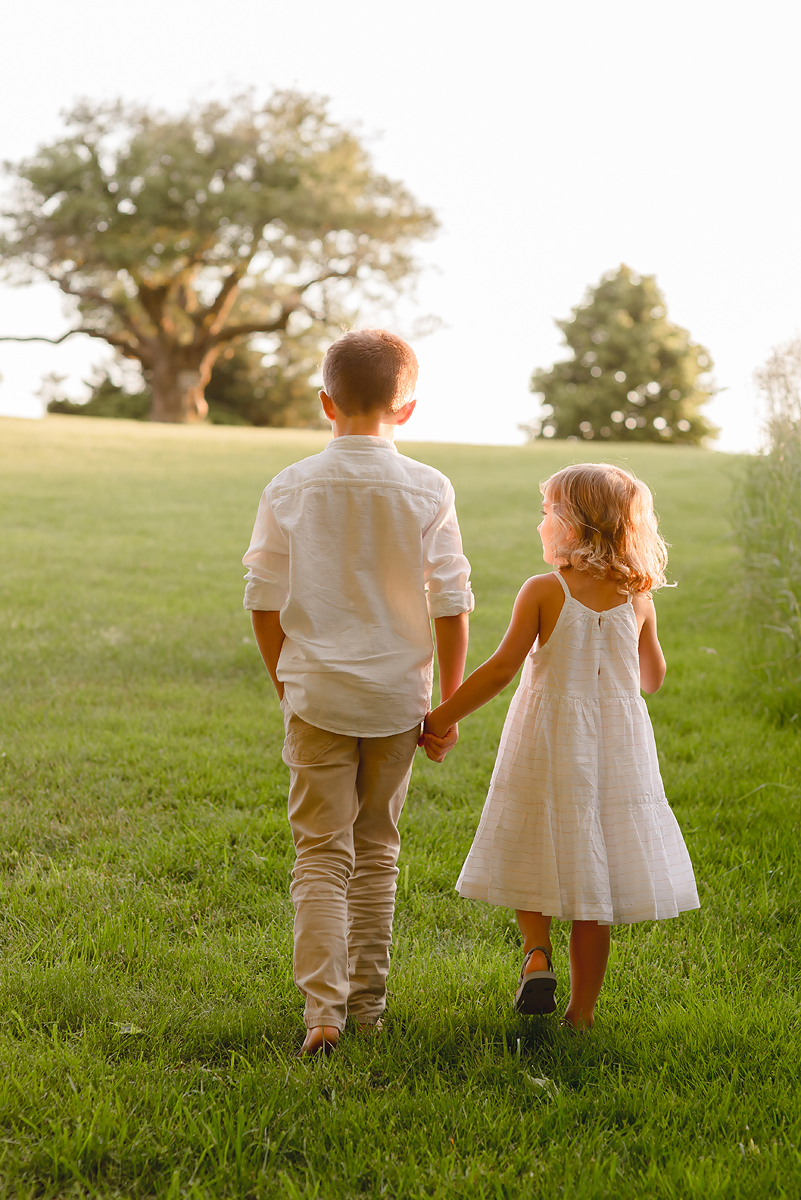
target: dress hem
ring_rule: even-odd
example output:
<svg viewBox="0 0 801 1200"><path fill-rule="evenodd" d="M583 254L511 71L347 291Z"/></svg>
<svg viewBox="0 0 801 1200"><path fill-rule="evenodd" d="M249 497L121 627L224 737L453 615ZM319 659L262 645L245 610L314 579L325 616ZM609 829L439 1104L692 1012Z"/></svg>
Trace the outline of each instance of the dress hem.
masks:
<svg viewBox="0 0 801 1200"><path fill-rule="evenodd" d="M540 897L536 898L518 896L514 898L502 899L489 898L486 894L476 894L479 889L473 891L467 886L457 884L455 889L461 898L474 900L494 906L509 908L530 912L539 912L555 920L570 921L594 921L602 925L626 925L644 921L674 919L683 913L700 909L700 901L687 899L665 907L668 911L654 912L653 907L648 910L636 909L630 914L599 914L597 910L580 909L575 911L548 911L548 909L561 909L561 905L556 905Z"/></svg>

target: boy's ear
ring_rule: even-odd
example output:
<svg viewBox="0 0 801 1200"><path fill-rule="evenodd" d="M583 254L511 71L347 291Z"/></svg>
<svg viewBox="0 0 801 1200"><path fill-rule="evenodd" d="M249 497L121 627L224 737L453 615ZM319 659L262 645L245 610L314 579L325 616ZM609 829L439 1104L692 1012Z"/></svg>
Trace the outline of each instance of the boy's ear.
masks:
<svg viewBox="0 0 801 1200"><path fill-rule="evenodd" d="M336 418L336 413L334 403L324 390L320 390L318 394L325 415L332 423Z"/></svg>
<svg viewBox="0 0 801 1200"><path fill-rule="evenodd" d="M394 424L399 426L403 425L411 418L416 407L417 399L412 399L393 414L394 420Z"/></svg>

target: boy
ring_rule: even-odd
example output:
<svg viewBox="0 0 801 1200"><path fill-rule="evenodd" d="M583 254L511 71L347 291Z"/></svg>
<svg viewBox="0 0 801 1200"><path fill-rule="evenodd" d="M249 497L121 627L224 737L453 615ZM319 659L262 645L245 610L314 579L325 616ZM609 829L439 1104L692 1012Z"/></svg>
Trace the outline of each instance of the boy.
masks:
<svg viewBox="0 0 801 1200"><path fill-rule="evenodd" d="M385 1000L399 848L398 823L431 693L433 658L430 618L434 620L442 698L447 699L462 682L473 599L449 481L435 469L400 455L393 444L394 430L412 417L418 364L408 344L381 329L348 332L330 347L323 362L322 406L334 433L324 451L285 469L264 490L245 564L248 568L244 606L251 610L256 641L281 702L286 730L283 758L290 771L288 814L297 855L290 889L295 909L293 976L305 999L306 1036L300 1055L332 1052L349 1013L364 1032L379 1028Z"/></svg>

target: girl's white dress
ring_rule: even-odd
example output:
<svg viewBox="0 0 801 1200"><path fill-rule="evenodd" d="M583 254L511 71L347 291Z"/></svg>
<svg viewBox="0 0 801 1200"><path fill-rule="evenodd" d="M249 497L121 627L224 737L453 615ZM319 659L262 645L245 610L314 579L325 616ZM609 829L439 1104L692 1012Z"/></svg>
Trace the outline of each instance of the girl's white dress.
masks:
<svg viewBox="0 0 801 1200"><path fill-rule="evenodd" d="M519 686L511 702L479 827L456 886L461 896L569 920L594 920L607 925L666 918L699 906L692 865L677 822L664 794L650 718L639 688L638 629L632 601L597 614L572 597L562 576L555 572L565 592L565 602L548 643L528 654Z"/></svg>

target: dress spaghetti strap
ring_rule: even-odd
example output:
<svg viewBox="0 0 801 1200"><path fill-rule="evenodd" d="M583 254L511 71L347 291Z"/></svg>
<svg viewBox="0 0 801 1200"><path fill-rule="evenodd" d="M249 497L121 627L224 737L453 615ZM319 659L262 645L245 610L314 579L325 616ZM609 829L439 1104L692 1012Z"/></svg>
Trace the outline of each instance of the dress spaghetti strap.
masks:
<svg viewBox="0 0 801 1200"><path fill-rule="evenodd" d="M566 597L572 598L572 594L570 592L565 580L564 580L559 571L555 571L551 573L553 573L559 581L565 593Z"/></svg>
<svg viewBox="0 0 801 1200"><path fill-rule="evenodd" d="M605 612L614 611L618 608L624 607L633 603L633 598L632 593L627 592L626 599L623 605L615 605L612 609L600 610L589 609L589 611L598 613ZM559 581L563 589L567 598L575 599L570 591L566 582L559 571L551 572ZM581 606L586 608L589 606L583 605Z"/></svg>

